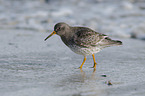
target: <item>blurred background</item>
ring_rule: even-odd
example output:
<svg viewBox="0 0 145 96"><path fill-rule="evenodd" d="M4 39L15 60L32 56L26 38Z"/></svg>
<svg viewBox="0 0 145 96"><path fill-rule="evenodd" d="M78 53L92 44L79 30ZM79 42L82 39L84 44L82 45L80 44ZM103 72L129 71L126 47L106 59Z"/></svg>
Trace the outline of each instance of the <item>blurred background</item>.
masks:
<svg viewBox="0 0 145 96"><path fill-rule="evenodd" d="M145 39L145 0L0 0L0 30L7 29L13 29L32 30L40 32L52 31L55 24L59 22L65 22L71 25L87 26L99 32L101 32L111 36L127 38L130 38Z"/></svg>

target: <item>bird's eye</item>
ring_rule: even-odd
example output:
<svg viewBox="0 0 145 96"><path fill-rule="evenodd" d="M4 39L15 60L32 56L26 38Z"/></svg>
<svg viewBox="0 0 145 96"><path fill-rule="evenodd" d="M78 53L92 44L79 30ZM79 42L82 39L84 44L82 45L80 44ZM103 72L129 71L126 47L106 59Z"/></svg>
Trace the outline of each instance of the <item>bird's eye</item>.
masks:
<svg viewBox="0 0 145 96"><path fill-rule="evenodd" d="M58 27L57 30L60 30L62 28Z"/></svg>

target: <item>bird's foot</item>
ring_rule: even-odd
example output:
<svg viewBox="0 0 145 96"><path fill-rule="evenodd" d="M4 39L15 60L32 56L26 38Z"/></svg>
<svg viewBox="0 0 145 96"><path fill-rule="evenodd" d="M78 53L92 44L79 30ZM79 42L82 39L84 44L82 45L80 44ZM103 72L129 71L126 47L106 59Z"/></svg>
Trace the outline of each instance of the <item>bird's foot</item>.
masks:
<svg viewBox="0 0 145 96"><path fill-rule="evenodd" d="M74 69L83 69L80 67L76 68Z"/></svg>
<svg viewBox="0 0 145 96"><path fill-rule="evenodd" d="M92 66L94 67L89 67L92 68L97 69L95 68L97 67Z"/></svg>
<svg viewBox="0 0 145 96"><path fill-rule="evenodd" d="M96 69L96 67L97 63L95 62L93 67L90 67Z"/></svg>
<svg viewBox="0 0 145 96"><path fill-rule="evenodd" d="M78 69L82 69L81 65L80 67L76 68Z"/></svg>

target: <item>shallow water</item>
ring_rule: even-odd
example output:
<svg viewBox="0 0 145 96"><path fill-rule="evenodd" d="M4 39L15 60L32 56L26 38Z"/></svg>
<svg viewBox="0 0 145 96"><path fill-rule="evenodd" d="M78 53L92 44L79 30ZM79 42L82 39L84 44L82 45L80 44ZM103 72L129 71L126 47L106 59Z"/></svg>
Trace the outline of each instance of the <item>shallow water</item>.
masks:
<svg viewBox="0 0 145 96"><path fill-rule="evenodd" d="M1 41L0 52L0 75L1 73L0 80L0 95L3 96L64 96L94 96L98 95L101 96L144 96L145 92L144 93L145 86L144 88L145 80L145 48L144 41L131 39L119 39L123 42L123 46L117 47L113 47L107 48L95 55L98 64L95 72L91 67L93 66L93 61L91 56L88 56L82 70L76 69L82 64L83 56L78 55L74 53L68 48L65 46L57 35L49 39L45 42L44 40L48 33L43 33L30 31L18 30L1 30L0 41ZM113 84L109 86L108 84L109 80Z"/></svg>

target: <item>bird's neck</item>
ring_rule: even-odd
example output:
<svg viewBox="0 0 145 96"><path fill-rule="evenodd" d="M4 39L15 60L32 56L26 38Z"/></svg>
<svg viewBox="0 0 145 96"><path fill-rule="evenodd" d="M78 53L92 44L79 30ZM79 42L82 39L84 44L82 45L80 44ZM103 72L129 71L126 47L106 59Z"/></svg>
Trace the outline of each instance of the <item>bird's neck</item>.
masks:
<svg viewBox="0 0 145 96"><path fill-rule="evenodd" d="M73 35L72 32L67 32L66 34L60 36L62 40L67 46L71 44L73 40L72 39L73 39ZM69 33L68 35L67 33ZM71 34L70 34L71 33Z"/></svg>

